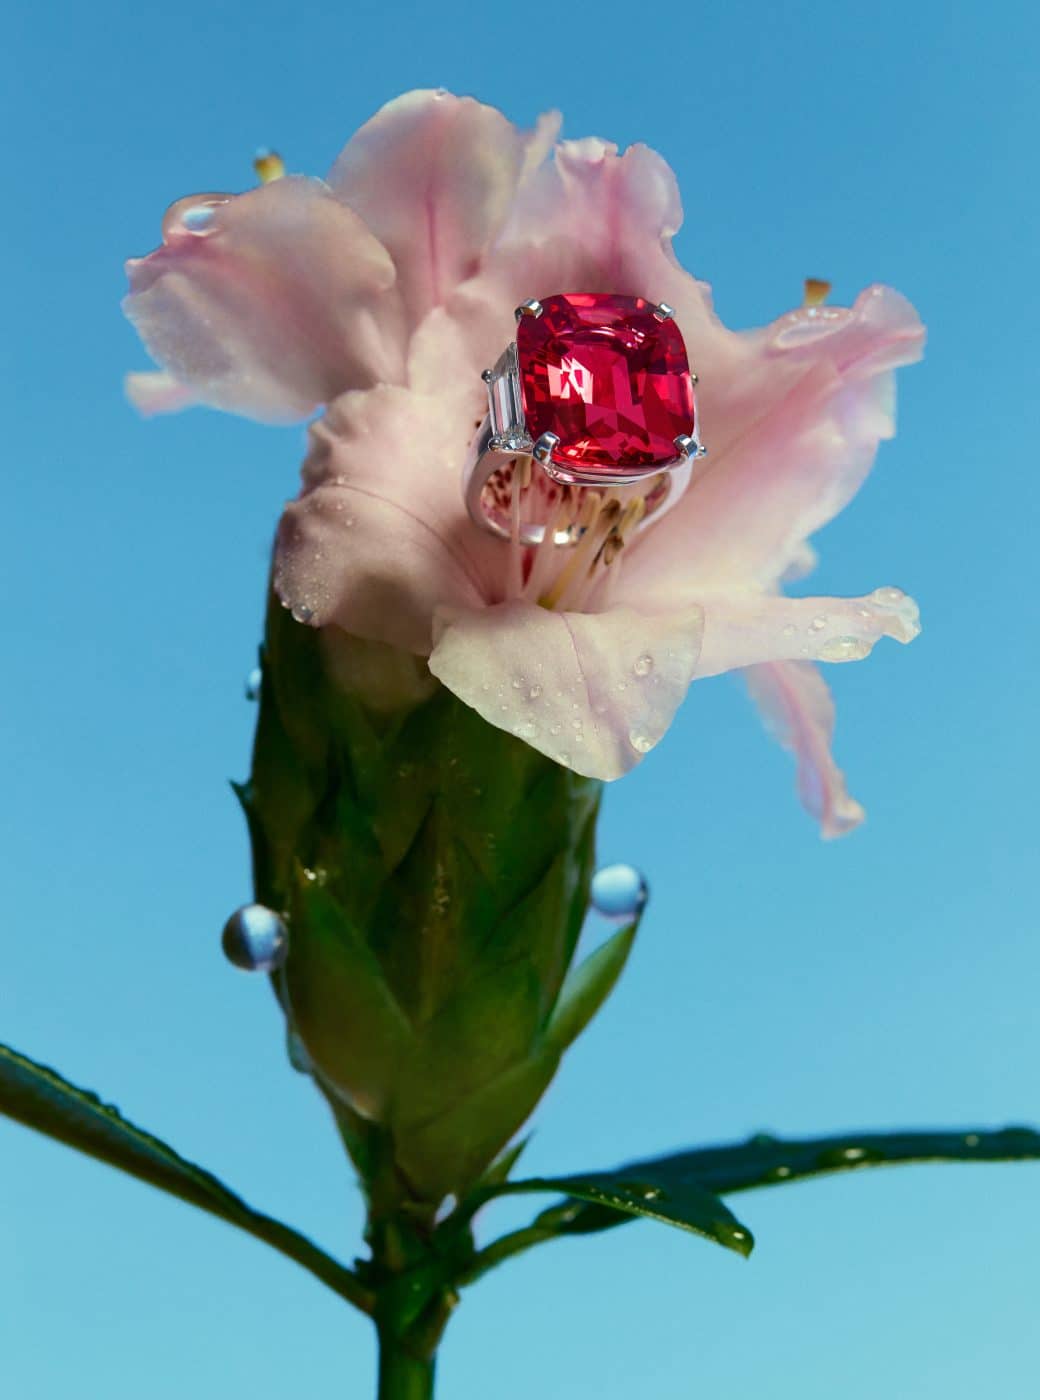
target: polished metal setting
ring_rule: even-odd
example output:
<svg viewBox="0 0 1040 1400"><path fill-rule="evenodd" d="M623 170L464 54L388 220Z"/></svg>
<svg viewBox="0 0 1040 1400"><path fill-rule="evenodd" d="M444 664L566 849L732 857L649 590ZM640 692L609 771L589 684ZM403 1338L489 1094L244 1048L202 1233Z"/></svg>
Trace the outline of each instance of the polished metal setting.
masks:
<svg viewBox="0 0 1040 1400"><path fill-rule="evenodd" d="M535 443L528 430L522 400L517 344L510 342L494 366L481 372L488 391L489 412L479 427L465 466L464 487L467 510L474 523L500 537L511 539L511 522L502 514L490 514L483 494L495 473L519 470L522 458L532 459L551 480L562 487L623 488L660 477L657 487L647 495L647 519L656 519L682 495L691 478L693 464L708 452L695 435L675 437L676 457L668 462L621 475L614 470L579 467L552 457L561 440L555 433L545 432ZM526 546L539 545L545 537L545 525L538 522L520 522L519 541ZM514 312L518 323L526 316L538 317L544 312L541 302L532 298L520 304ZM572 526L556 532L553 543L565 546L576 543L582 532ZM663 322L675 314L666 302L656 304L653 315ZM691 374L693 384L698 382L696 374Z"/></svg>
<svg viewBox="0 0 1040 1400"><path fill-rule="evenodd" d="M544 466L551 462L552 453L560 442L560 438L552 432L547 432L542 434L534 444L531 454L538 463Z"/></svg>
<svg viewBox="0 0 1040 1400"><path fill-rule="evenodd" d="M518 323L526 316L531 316L537 318L541 316L543 312L542 304L536 299L531 299L520 304L515 310L514 314L515 318Z"/></svg>

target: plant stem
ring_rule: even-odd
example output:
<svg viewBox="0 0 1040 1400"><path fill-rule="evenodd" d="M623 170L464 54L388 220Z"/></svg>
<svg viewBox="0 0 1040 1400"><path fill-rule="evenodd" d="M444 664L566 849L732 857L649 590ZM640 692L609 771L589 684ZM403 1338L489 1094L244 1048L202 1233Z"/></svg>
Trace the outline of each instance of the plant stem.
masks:
<svg viewBox="0 0 1040 1400"><path fill-rule="evenodd" d="M378 1400L432 1400L433 1393L435 1361L434 1357L422 1358L404 1348L400 1338L388 1329L380 1328L378 1333L379 1355L379 1373Z"/></svg>

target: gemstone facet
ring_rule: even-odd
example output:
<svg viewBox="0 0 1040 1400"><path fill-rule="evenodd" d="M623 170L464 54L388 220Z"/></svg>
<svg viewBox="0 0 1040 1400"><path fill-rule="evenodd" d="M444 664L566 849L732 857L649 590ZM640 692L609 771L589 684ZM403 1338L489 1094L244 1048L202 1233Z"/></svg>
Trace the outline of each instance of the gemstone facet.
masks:
<svg viewBox="0 0 1040 1400"><path fill-rule="evenodd" d="M605 478L635 476L676 463L676 437L694 437L694 390L685 345L676 322L645 298L580 292L541 298L541 315L522 315L516 333L520 389L528 436L533 442L549 432L559 438L550 458L562 477L590 471Z"/></svg>

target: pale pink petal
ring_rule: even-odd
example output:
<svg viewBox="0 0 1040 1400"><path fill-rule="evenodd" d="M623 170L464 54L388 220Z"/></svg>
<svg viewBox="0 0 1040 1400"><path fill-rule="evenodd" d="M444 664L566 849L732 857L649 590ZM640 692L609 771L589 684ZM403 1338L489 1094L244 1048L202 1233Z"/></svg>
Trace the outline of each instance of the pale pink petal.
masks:
<svg viewBox="0 0 1040 1400"><path fill-rule="evenodd" d="M167 371L129 373L125 377L124 386L127 397L143 416L149 417L158 414L178 411L197 402L196 394Z"/></svg>
<svg viewBox="0 0 1040 1400"><path fill-rule="evenodd" d="M822 835L827 838L843 835L858 826L865 817L864 808L848 794L843 773L836 765L831 750L835 719L834 704L828 687L816 666L802 661L757 664L743 671L750 692L772 734L797 758L797 788L803 805L820 822Z"/></svg>
<svg viewBox="0 0 1040 1400"><path fill-rule="evenodd" d="M448 308L463 327L475 369L492 363L513 334L512 310L520 301L564 291L606 291L643 296L672 306L698 373L705 364L719 365L718 374L728 371L741 340L721 326L711 308L709 289L680 268L670 244L683 219L675 177L666 162L651 149L637 144L620 156L615 145L594 138L558 144L553 161L539 169L519 188L509 220L487 255L482 273L460 287Z"/></svg>
<svg viewBox="0 0 1040 1400"><path fill-rule="evenodd" d="M891 289L876 287L860 295L853 309L819 308L841 314L812 321L807 308L746 339L742 363L717 383L705 372L698 387L701 433L710 451L682 502L668 517L638 540L626 561L626 596L654 606L661 594L733 586L772 587L800 561L806 539L844 507L871 468L879 442L894 433L894 385L891 367L919 358L924 334L913 307Z"/></svg>
<svg viewBox="0 0 1040 1400"><path fill-rule="evenodd" d="M128 264L131 292L123 306L152 354L198 401L269 421L297 419L347 389L402 378L404 346L395 323L394 267L388 254L358 218L317 181L289 176L239 196L203 195L179 201L165 215L162 248Z"/></svg>
<svg viewBox="0 0 1040 1400"><path fill-rule="evenodd" d="M412 91L388 103L350 139L328 178L335 193L363 218L394 258L409 324L414 325L478 270L483 251L504 220L520 179L543 157L559 123L555 115L543 119L533 137L518 130L501 113L470 98L459 98L441 91Z"/></svg>
<svg viewBox="0 0 1040 1400"><path fill-rule="evenodd" d="M348 633L426 655L431 650L433 613L436 606L477 607L503 598L507 549L502 542L474 528L465 511L460 486L465 431L473 427L472 418L462 423L447 403L396 386L344 395L310 431L311 448L303 469L304 485L301 496L286 507L277 539L274 580L279 596L298 618L318 626L333 623Z"/></svg>
<svg viewBox="0 0 1040 1400"><path fill-rule="evenodd" d="M518 736L540 752L584 776L611 781L630 769L663 737L687 691L697 661L703 620L699 608L648 617L626 608L593 615L553 612L526 602L515 601L480 610L438 609L430 669L445 685L489 722Z"/></svg>
<svg viewBox="0 0 1040 1400"><path fill-rule="evenodd" d="M790 598L778 595L741 594L704 596L699 600L705 616L703 645L696 672L698 678L773 661L815 660L837 663L864 659L883 635L907 644L920 633L919 611L915 601L897 588L886 587L860 598Z"/></svg>

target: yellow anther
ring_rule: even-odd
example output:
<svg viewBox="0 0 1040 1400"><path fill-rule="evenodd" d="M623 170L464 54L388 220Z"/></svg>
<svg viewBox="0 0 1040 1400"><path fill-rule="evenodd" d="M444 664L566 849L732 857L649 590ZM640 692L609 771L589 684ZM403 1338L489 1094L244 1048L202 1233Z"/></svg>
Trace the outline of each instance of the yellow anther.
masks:
<svg viewBox="0 0 1040 1400"><path fill-rule="evenodd" d="M253 162L254 169L262 184L270 183L283 177L286 172L285 165L281 157L277 152L261 148L257 153Z"/></svg>
<svg viewBox="0 0 1040 1400"><path fill-rule="evenodd" d="M831 282L815 278L806 278L804 282L804 289L803 306L808 307L814 307L822 305L831 291Z"/></svg>

